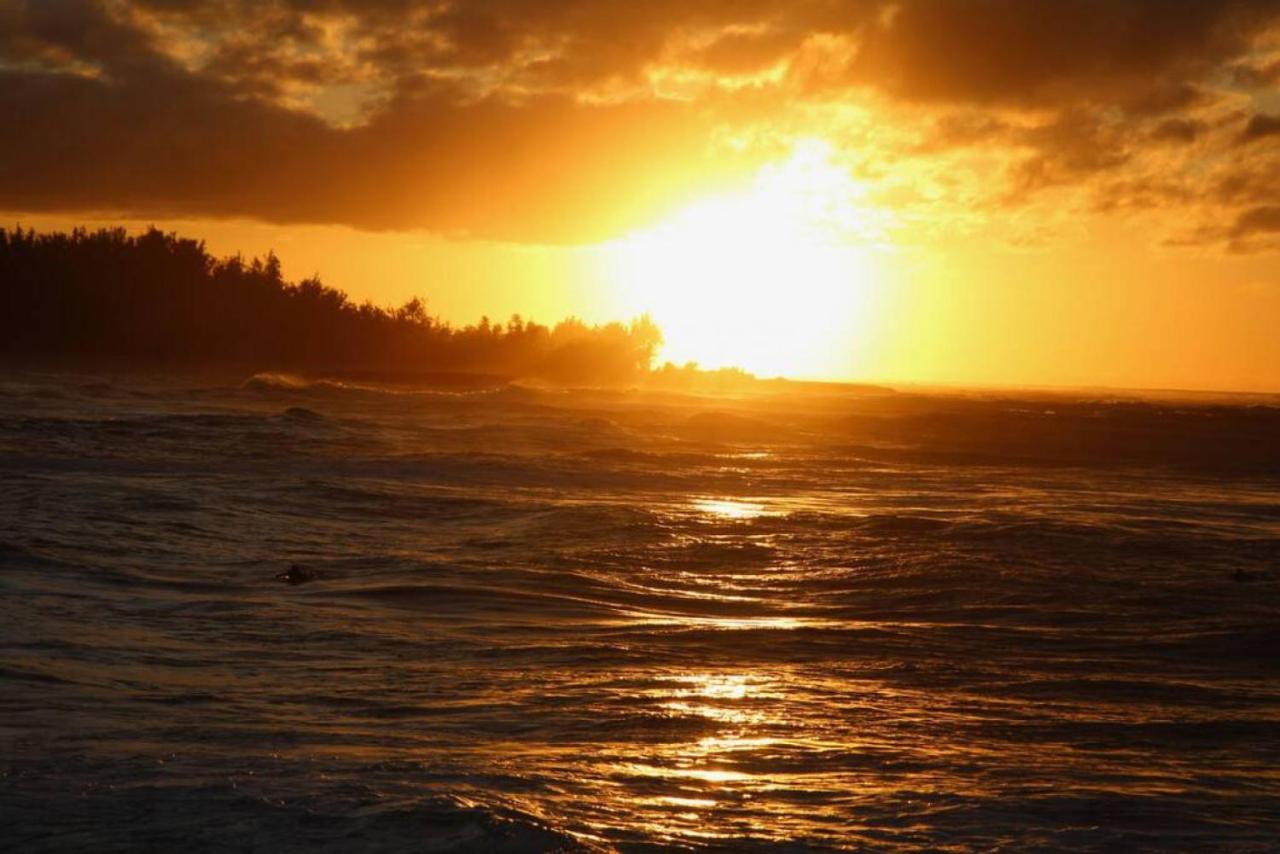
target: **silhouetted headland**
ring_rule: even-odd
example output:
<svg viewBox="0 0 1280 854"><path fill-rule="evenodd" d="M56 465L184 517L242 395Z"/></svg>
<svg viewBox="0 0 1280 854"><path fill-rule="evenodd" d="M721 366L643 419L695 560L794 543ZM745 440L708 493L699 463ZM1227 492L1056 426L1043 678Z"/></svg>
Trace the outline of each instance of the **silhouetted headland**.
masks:
<svg viewBox="0 0 1280 854"><path fill-rule="evenodd" d="M153 229L133 237L122 228L40 234L20 228L0 231L0 356L123 359L135 362L244 364L259 370L286 370L389 381L402 378L440 384L499 384L515 378L570 383L608 384L632 381L649 369L662 335L646 316L628 323L589 325L571 317L551 327L513 317L504 325L483 319L477 324L457 328L429 314L418 297L395 309L351 301L346 294L313 277L297 282L285 281L275 254L246 262L242 257L215 258L200 241Z"/></svg>

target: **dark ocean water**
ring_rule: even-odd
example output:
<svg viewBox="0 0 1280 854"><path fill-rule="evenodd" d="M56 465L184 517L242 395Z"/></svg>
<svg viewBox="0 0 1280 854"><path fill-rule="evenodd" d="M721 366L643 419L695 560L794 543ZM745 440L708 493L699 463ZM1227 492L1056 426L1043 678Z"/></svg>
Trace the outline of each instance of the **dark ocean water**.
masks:
<svg viewBox="0 0 1280 854"><path fill-rule="evenodd" d="M1143 402L1090 396L940 396L800 390L723 399L652 392L385 389L275 377L8 372L0 376L0 848L15 850L645 851L681 847L733 850L1280 850L1280 411L1274 398ZM294 562L319 576L298 586L274 580Z"/></svg>

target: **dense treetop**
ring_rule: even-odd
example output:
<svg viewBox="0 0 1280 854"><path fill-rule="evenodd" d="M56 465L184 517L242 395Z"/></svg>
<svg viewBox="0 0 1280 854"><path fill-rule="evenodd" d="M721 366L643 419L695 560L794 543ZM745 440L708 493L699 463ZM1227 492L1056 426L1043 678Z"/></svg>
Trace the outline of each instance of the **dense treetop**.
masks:
<svg viewBox="0 0 1280 854"><path fill-rule="evenodd" d="M591 326L572 318L550 327L513 317L506 325L483 321L457 328L432 316L418 297L395 309L353 303L344 292L327 286L315 277L296 282L285 281L275 254L246 262L240 257L214 258L202 242L153 229L133 237L121 228L41 234L20 228L0 231L0 355L114 357L154 361L247 363L262 369L416 372L459 371L579 383L625 383L647 372L662 335L646 315L632 322Z"/></svg>

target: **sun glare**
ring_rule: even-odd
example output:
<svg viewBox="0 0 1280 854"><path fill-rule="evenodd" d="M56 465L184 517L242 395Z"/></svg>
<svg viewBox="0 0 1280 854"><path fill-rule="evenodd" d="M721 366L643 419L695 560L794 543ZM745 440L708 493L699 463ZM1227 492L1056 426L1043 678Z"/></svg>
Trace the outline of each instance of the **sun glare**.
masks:
<svg viewBox="0 0 1280 854"><path fill-rule="evenodd" d="M619 285L629 311L650 313L667 339L660 359L681 363L695 360L702 368L741 367L762 376L820 377L835 374L848 365L851 340L862 330L872 307L876 247L883 245L888 213L866 203L864 187L831 162L831 148L818 140L799 143L787 161L764 167L746 191L707 198L682 210L658 226L626 237L610 247L611 278Z"/></svg>

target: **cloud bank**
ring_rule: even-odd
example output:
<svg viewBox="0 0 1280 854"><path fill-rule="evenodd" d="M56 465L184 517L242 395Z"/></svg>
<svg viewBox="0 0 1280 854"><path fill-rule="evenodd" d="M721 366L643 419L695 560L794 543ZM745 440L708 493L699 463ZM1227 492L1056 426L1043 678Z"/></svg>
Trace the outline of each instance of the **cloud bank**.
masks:
<svg viewBox="0 0 1280 854"><path fill-rule="evenodd" d="M1274 202L1280 195L1280 7L1278 0L1082 0L1072 3L1008 0L865 2L757 0L481 0L427 3L390 0L0 0L0 111L10 126L0 137L0 207L36 211L106 211L135 216L249 217L274 222L340 223L368 229L419 229L484 239L579 244L616 236L709 189L737 182L800 136L822 136L841 154L841 163L925 230L1030 209L1064 193L1096 213L1159 211L1176 242L1216 243L1247 252L1275 245Z"/></svg>

